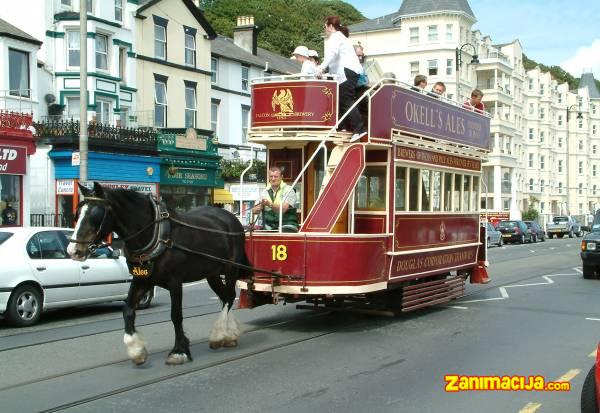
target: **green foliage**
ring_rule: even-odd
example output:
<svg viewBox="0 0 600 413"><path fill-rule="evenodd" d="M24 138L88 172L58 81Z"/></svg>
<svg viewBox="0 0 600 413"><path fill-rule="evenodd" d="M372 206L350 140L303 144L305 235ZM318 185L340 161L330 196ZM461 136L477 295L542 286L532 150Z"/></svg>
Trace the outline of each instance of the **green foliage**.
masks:
<svg viewBox="0 0 600 413"><path fill-rule="evenodd" d="M284 56L290 56L295 47L299 45L304 45L319 52L323 56L323 25L326 17L334 15L340 16L343 25L350 25L365 20L364 16L351 5L339 0L247 0L243 1L235 0L201 0L200 5L208 21L218 33L233 38L233 29L236 24L236 16L252 15L260 33L258 37L258 46Z"/></svg>
<svg viewBox="0 0 600 413"><path fill-rule="evenodd" d="M537 220L539 216L539 212L534 208L530 206L528 210L527 211L522 213L522 219L526 221L535 221Z"/></svg>
<svg viewBox="0 0 600 413"><path fill-rule="evenodd" d="M221 175L224 180L230 182L239 181L241 174L246 169L249 164L249 161L244 161L237 159L222 159L220 163ZM266 165L264 161L258 160L254 160L252 168L248 171L244 177L244 181L249 181L256 182L254 181L265 182L266 180Z"/></svg>
<svg viewBox="0 0 600 413"><path fill-rule="evenodd" d="M560 83L568 82L570 90L577 89L579 83L579 79L574 77L568 72L563 69L559 66L549 66L542 64L536 62L530 59L523 53L523 64L526 71L533 69L538 66L539 66L542 71L546 72L550 72L555 79Z"/></svg>

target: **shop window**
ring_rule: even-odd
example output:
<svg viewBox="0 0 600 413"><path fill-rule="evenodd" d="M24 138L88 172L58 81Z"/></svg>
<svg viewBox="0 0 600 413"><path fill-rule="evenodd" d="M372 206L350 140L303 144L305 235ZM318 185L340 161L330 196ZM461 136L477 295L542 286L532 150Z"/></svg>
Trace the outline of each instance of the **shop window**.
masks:
<svg viewBox="0 0 600 413"><path fill-rule="evenodd" d="M385 210L386 202L386 166L367 166L359 179L355 194L355 206L357 210Z"/></svg>
<svg viewBox="0 0 600 413"><path fill-rule="evenodd" d="M21 225L20 216L20 205L21 193L20 176L16 175L0 175L0 225L5 226Z"/></svg>
<svg viewBox="0 0 600 413"><path fill-rule="evenodd" d="M161 200L172 210L182 213L201 206L212 205L212 188L204 187L187 186L167 185L161 185Z"/></svg>

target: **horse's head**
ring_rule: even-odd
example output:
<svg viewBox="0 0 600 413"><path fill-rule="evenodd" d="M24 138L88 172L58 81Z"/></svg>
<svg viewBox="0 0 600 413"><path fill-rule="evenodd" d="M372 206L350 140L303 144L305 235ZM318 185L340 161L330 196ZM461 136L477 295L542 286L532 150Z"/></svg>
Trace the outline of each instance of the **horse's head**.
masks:
<svg viewBox="0 0 600 413"><path fill-rule="evenodd" d="M80 191L84 197L83 201L78 205L77 216L77 220L74 232L69 244L67 250L72 259L79 261L83 261L87 259L91 252L112 232L113 226L113 213L111 205L107 199L104 191L101 185L95 181L93 191L79 184Z"/></svg>

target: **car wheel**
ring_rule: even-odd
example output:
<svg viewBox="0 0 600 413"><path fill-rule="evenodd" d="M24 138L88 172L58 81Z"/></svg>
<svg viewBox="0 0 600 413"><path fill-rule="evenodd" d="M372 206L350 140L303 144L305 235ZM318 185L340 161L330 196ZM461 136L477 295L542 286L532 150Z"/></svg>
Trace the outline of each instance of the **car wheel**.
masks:
<svg viewBox="0 0 600 413"><path fill-rule="evenodd" d="M584 280L585 279L595 279L595 269L593 266L584 264L582 271Z"/></svg>
<svg viewBox="0 0 600 413"><path fill-rule="evenodd" d="M153 289L150 289L150 290L146 292L140 301L137 306L137 309L146 309L150 307L152 299L153 299Z"/></svg>
<svg viewBox="0 0 600 413"><path fill-rule="evenodd" d="M572 229L568 234L569 238L573 238L574 237L574 233Z"/></svg>
<svg viewBox="0 0 600 413"><path fill-rule="evenodd" d="M11 295L7 305L6 314L8 321L14 325L20 327L29 326L35 324L40 317L42 309L43 303L42 295L38 288L31 285L21 285L15 289Z"/></svg>
<svg viewBox="0 0 600 413"><path fill-rule="evenodd" d="M525 242L525 236L526 235L522 234L520 239L519 242L520 244L524 244Z"/></svg>
<svg viewBox="0 0 600 413"><path fill-rule="evenodd" d="M504 238L500 237L497 245L500 247L504 246L503 245L503 239Z"/></svg>
<svg viewBox="0 0 600 413"><path fill-rule="evenodd" d="M592 366L585 379L582 390L581 397L581 413L587 413L598 412L597 406L596 391L595 370L595 366Z"/></svg>
<svg viewBox="0 0 600 413"><path fill-rule="evenodd" d="M535 243L537 242L537 235L533 236L532 237L532 242Z"/></svg>
<svg viewBox="0 0 600 413"><path fill-rule="evenodd" d="M580 230L576 235L578 237L582 237L583 235L583 231Z"/></svg>
<svg viewBox="0 0 600 413"><path fill-rule="evenodd" d="M543 234L541 240L543 242L545 242L546 238L545 234L544 236Z"/></svg>

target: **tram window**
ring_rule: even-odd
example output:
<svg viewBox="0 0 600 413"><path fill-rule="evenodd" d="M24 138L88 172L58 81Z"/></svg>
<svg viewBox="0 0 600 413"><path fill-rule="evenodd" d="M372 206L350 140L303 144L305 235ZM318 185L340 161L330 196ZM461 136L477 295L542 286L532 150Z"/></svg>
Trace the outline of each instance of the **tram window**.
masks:
<svg viewBox="0 0 600 413"><path fill-rule="evenodd" d="M419 211L419 170L410 168L409 173L409 211Z"/></svg>
<svg viewBox="0 0 600 413"><path fill-rule="evenodd" d="M472 206L472 211L478 211L479 188L479 179L481 179L477 176L473 176L472 179L473 180L472 185L472 194L471 198Z"/></svg>
<svg viewBox="0 0 600 413"><path fill-rule="evenodd" d="M469 211L471 203L470 204L471 186L471 176L467 175L463 175L463 195L462 210L465 211Z"/></svg>
<svg viewBox="0 0 600 413"><path fill-rule="evenodd" d="M395 190L395 211L406 211L406 189L407 167L396 167Z"/></svg>
<svg viewBox="0 0 600 413"><path fill-rule="evenodd" d="M438 171L433 171L432 174L433 187L432 194L432 211L441 211L441 191L442 173Z"/></svg>
<svg viewBox="0 0 600 413"><path fill-rule="evenodd" d="M356 189L355 200L356 209L363 210L385 210L386 200L386 166L367 166L363 174L360 178Z"/></svg>
<svg viewBox="0 0 600 413"><path fill-rule="evenodd" d="M453 174L451 173L445 173L444 176L444 200L443 198L444 211L448 212L452 210L452 180Z"/></svg>
<svg viewBox="0 0 600 413"><path fill-rule="evenodd" d="M461 202L461 190L462 178L462 174L455 174L454 177L455 177L454 182L453 203L453 211L461 211L462 207Z"/></svg>
<svg viewBox="0 0 600 413"><path fill-rule="evenodd" d="M427 170L422 170L421 173L422 186L421 187L421 211L430 211L431 189L431 171Z"/></svg>

